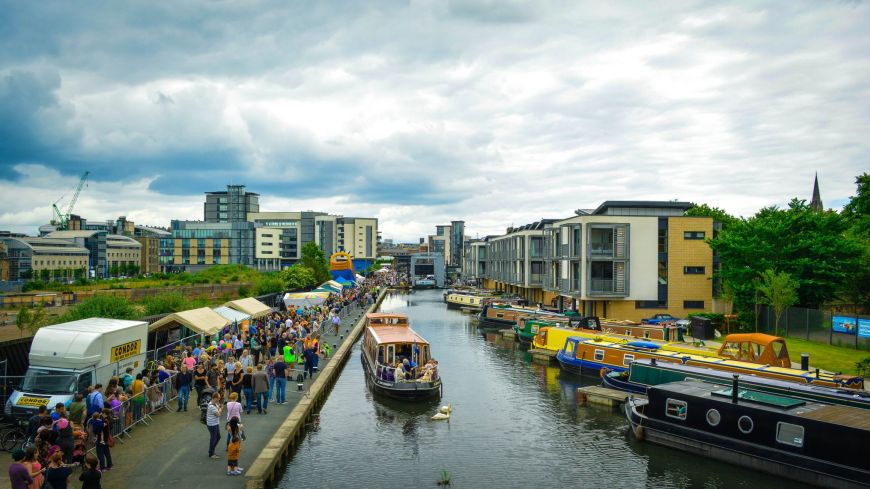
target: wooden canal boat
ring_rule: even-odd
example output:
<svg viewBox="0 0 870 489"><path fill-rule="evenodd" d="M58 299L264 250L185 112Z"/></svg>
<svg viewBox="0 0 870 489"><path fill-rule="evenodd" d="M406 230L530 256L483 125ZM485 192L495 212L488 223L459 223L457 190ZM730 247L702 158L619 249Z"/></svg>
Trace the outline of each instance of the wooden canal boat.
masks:
<svg viewBox="0 0 870 489"><path fill-rule="evenodd" d="M614 342L598 338L590 339L573 336L567 339L563 348L557 353L556 358L565 372L579 374L584 370L598 373L603 368L619 371L627 370L632 362L643 359L654 359L658 362L678 363L744 375L752 375L792 382L838 388L863 389L863 378L859 377L821 372L810 372L789 368L758 364L724 358L717 358L686 354L664 350L658 344L646 341Z"/></svg>
<svg viewBox="0 0 870 489"><path fill-rule="evenodd" d="M730 384L732 380L732 373L709 368L651 360L633 360L627 371L619 372L602 370L602 385L623 391L644 394L651 387L667 383L685 380L697 380L724 385ZM835 388L813 385L809 385L745 374L741 379L742 384L750 389L777 395L784 395L812 401L843 405L865 409L870 409L870 393L862 390Z"/></svg>
<svg viewBox="0 0 870 489"><path fill-rule="evenodd" d="M366 326L363 338L361 358L364 366L367 381L375 391L394 398L411 400L427 398L440 395L442 385L437 366L431 356L429 343L411 328L407 316L398 314L368 313L366 317ZM406 359L413 371L406 373L404 368L399 366Z"/></svg>
<svg viewBox="0 0 870 489"><path fill-rule="evenodd" d="M556 353L561 350L568 338L572 336L591 339L600 339L625 343L639 339L630 335L602 332L600 327L595 327L593 319L598 318L585 318L578 324L591 326L591 328L575 328L560 326L541 326L532 342L532 348L550 351ZM650 339L642 339L644 341L658 345L663 350L685 354L713 357L719 357L719 352L714 349L677 341L669 342ZM650 326L654 329L659 326Z"/></svg>
<svg viewBox="0 0 870 489"><path fill-rule="evenodd" d="M484 301L488 300L494 297L493 295L486 293L476 294L478 293L462 292L453 291L449 293L445 294L445 301L448 308L459 309L464 307L476 309L482 309Z"/></svg>
<svg viewBox="0 0 870 489"><path fill-rule="evenodd" d="M544 319L546 320L551 319L557 320L561 318L578 317L574 312L561 313L538 308L527 307L511 304L502 304L491 301L484 304L481 312L477 315L479 327L485 328L502 329L513 329L520 317L526 317Z"/></svg>
<svg viewBox="0 0 870 489"><path fill-rule="evenodd" d="M870 459L862 448L870 437L870 418L865 410L846 406L825 404L745 389L736 377L731 387L695 381L684 381L654 386L647 391L648 399L630 398L623 408L635 435L639 439L818 486L841 489L867 487L870 482Z"/></svg>

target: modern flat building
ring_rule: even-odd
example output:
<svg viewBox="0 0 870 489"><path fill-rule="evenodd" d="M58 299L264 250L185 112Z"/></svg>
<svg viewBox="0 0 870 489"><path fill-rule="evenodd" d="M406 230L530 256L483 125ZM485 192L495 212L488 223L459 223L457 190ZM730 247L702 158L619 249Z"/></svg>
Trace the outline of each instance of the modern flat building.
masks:
<svg viewBox="0 0 870 489"><path fill-rule="evenodd" d="M0 241L0 281L6 281L10 280L9 275L9 258L7 248L5 242Z"/></svg>
<svg viewBox="0 0 870 489"><path fill-rule="evenodd" d="M89 265L89 250L75 244L69 240L38 237L0 237L0 241L7 251L8 275L7 280L25 280L33 278L55 280L66 280L85 276Z"/></svg>
<svg viewBox="0 0 870 489"><path fill-rule="evenodd" d="M255 268L266 271L279 270L295 264L301 257L301 251L303 244L303 234L307 236L313 236L314 230L314 215L319 213L303 212L258 212L248 214L247 220L255 225Z"/></svg>
<svg viewBox="0 0 870 489"><path fill-rule="evenodd" d="M249 213L259 213L259 194L246 191L245 185L228 185L226 191L207 192L204 207L204 218L206 222L213 223L217 222L219 223L242 222L246 221Z"/></svg>
<svg viewBox="0 0 870 489"><path fill-rule="evenodd" d="M690 217L683 215L693 204L684 202L606 201L596 209L575 211L576 216L556 221L544 222L509 230L505 235L487 238L485 285L516 293L533 302L573 309L585 315L634 320L665 312L681 318L692 312L711 311L713 295L713 254L704 239L713 235L713 219L704 217Z"/></svg>
<svg viewBox="0 0 870 489"><path fill-rule="evenodd" d="M485 279L487 268L486 269L488 245L487 238L481 239L473 239L465 241L464 246L465 250L463 253L462 278L473 283L480 283Z"/></svg>
<svg viewBox="0 0 870 489"><path fill-rule="evenodd" d="M160 267L164 272L197 271L214 265L227 264L239 264L254 267L254 251L255 229L254 223L245 221L228 223L218 222L188 221L173 220L171 226L171 237L160 239Z"/></svg>
<svg viewBox="0 0 870 489"><path fill-rule="evenodd" d="M327 256L337 252L347 252L353 257L354 268L360 271L372 265L378 257L378 220L374 218L350 217L322 214L315 218L315 232L314 240Z"/></svg>

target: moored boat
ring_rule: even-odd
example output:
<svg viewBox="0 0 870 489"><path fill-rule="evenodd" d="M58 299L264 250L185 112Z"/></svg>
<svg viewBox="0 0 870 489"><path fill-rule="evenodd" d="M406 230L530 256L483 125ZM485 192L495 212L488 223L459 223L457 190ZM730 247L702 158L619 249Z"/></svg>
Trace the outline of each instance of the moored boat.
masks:
<svg viewBox="0 0 870 489"><path fill-rule="evenodd" d="M394 398L411 400L427 398L440 395L442 385L436 361L432 360L429 343L411 328L407 316L399 314L369 313L366 317L366 326L363 339L361 356L367 380L372 385L374 390Z"/></svg>
<svg viewBox="0 0 870 489"><path fill-rule="evenodd" d="M413 289L431 289L436 287L436 281L434 275L427 275L426 277L422 278L415 279L413 283Z"/></svg>
<svg viewBox="0 0 870 489"><path fill-rule="evenodd" d="M605 367L615 371L623 371L628 369L632 362L643 359L654 359L658 362L668 362L708 368L720 371L776 379L791 382L839 388L863 389L863 378L859 377L818 371L810 372L789 368L753 363L725 358L716 358L685 354L663 350L660 345L647 341L612 342L599 338L588 339L572 336L567 338L564 347L557 353L556 358L565 372L578 374L585 370L597 373Z"/></svg>
<svg viewBox="0 0 870 489"><path fill-rule="evenodd" d="M567 318L565 314L538 308L520 306L515 304L507 303L498 304L490 301L484 303L481 311L477 316L479 327L484 328L507 329L513 329L519 317L528 317L546 319Z"/></svg>
<svg viewBox="0 0 870 489"><path fill-rule="evenodd" d="M650 387L667 383L691 379L724 385L730 384L732 380L732 373L709 368L668 362L659 362L651 360L633 360L627 371L602 373L602 384L608 387L629 392L645 394ZM870 409L870 393L861 390L836 388L786 381L744 374L741 378L742 384L750 389L773 394L790 396L807 400L843 405L865 409Z"/></svg>
<svg viewBox="0 0 870 489"><path fill-rule="evenodd" d="M539 327L538 332L532 341L532 348L557 352L562 348L570 336L592 339L600 339L625 343L639 340L655 344L664 350L678 353L702 356L719 357L719 352L715 349L705 347L677 341L669 342L645 338L637 338L631 335L625 335L603 331L601 326L597 324L598 318L588 317L578 321L579 328L568 327L554 324ZM658 326L644 325L653 328L658 328Z"/></svg>
<svg viewBox="0 0 870 489"><path fill-rule="evenodd" d="M624 407L634 435L639 439L818 486L833 488L850 488L867 487L870 476L870 460L860 448L870 437L870 418L864 410L840 405L831 405L744 389L735 376L731 387L689 380L650 387L646 399L629 398Z"/></svg>
<svg viewBox="0 0 870 489"><path fill-rule="evenodd" d="M495 296L489 293L480 293L465 291L453 291L445 294L445 301L448 308L457 309L465 307L479 310L482 309L483 302L490 299Z"/></svg>

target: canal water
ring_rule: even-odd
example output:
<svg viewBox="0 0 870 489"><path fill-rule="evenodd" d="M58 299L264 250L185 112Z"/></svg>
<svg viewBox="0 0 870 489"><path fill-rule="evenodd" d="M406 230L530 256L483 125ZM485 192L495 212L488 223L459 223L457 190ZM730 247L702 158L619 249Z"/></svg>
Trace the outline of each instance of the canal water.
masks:
<svg viewBox="0 0 870 489"><path fill-rule="evenodd" d="M433 357L438 360L445 391L441 400L427 403L405 403L376 396L366 386L358 342L320 413L319 428L308 433L289 463L279 487L342 488L347 487L397 489L433 487L446 475L454 488L516 488L547 487L692 488L764 487L797 489L803 486L694 455L638 442L629 434L624 416L604 408L575 406L575 391L579 385L598 384L598 378L563 376L558 367L533 364L528 354L517 344L481 335L468 315L446 308L439 290L389 295L382 304L382 311L408 314L413 328L431 343ZM454 409L450 422L429 420L442 404L451 403Z"/></svg>

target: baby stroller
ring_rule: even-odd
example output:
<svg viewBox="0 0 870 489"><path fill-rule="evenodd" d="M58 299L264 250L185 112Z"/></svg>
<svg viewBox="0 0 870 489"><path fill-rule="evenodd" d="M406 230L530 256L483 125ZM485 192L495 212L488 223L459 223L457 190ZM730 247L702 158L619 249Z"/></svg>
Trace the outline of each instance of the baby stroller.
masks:
<svg viewBox="0 0 870 489"><path fill-rule="evenodd" d="M200 418L201 423L206 424L208 405L211 400L213 395L215 391L213 388L204 388L201 395L200 399L201 419Z"/></svg>

